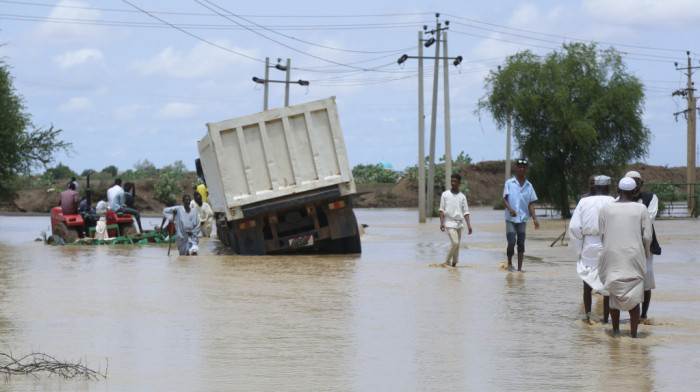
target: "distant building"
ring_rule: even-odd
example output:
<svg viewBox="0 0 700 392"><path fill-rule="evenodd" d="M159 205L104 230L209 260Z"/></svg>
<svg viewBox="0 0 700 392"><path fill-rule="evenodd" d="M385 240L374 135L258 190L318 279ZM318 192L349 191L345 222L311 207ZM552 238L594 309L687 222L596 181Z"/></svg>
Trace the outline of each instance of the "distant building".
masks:
<svg viewBox="0 0 700 392"><path fill-rule="evenodd" d="M386 160L382 160L378 163L385 169L392 169L393 171L393 165L388 161Z"/></svg>

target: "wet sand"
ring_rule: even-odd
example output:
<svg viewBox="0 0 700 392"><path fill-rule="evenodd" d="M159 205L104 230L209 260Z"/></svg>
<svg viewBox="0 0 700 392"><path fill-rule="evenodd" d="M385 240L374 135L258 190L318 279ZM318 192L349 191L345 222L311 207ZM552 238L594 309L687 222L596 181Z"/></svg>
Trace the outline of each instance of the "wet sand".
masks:
<svg viewBox="0 0 700 392"><path fill-rule="evenodd" d="M568 391L593 390L694 391L700 383L698 353L700 343L700 274L696 240L700 225L698 220L657 221L656 229L664 253L655 259L656 283L647 325L640 326L639 339L629 338L628 314L622 313L621 336L612 336L610 325L580 321L582 284L576 273L568 238L549 246L566 229L566 221L541 219L542 229L537 231L529 224L524 273L501 271L498 266L506 260L503 211L472 208L473 236L463 235L458 267L429 267L443 262L449 240L439 229L439 219L418 225L416 210L357 209L358 222L366 224L362 255L245 257L233 255L215 240L203 239L199 257L166 256L167 245L130 246L52 247L33 241L48 225L48 217L0 216L0 347L21 354L39 350L66 359L80 359L95 367L109 365L108 380L95 382L15 377L0 384L0 390L239 390L248 391L527 390ZM600 297L593 298L593 312L603 314ZM161 223L159 218L145 219L144 227Z"/></svg>

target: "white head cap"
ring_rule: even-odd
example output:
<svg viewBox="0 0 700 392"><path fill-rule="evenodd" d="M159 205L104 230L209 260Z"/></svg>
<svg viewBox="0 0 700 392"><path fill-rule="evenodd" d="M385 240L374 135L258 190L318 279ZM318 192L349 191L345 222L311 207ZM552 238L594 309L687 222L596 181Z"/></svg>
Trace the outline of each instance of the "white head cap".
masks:
<svg viewBox="0 0 700 392"><path fill-rule="evenodd" d="M625 191L631 191L635 189L636 187L636 182L630 177L624 177L619 181L618 186L619 189Z"/></svg>
<svg viewBox="0 0 700 392"><path fill-rule="evenodd" d="M636 171L630 171L626 173L625 177L642 179L641 174Z"/></svg>
<svg viewBox="0 0 700 392"><path fill-rule="evenodd" d="M611 178L607 176L603 175L600 175L595 177L595 181L594 185L599 186L609 186L611 183Z"/></svg>

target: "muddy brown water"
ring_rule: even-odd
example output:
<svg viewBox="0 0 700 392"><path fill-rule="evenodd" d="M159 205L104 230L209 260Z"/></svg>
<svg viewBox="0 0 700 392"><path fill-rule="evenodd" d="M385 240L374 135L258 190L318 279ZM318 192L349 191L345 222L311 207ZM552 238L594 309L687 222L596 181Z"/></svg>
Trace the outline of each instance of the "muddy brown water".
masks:
<svg viewBox="0 0 700 392"><path fill-rule="evenodd" d="M458 268L430 268L430 264L443 262L448 242L436 219L418 225L416 210L357 209L358 221L369 225L362 239L363 255L245 257L233 255L215 240L203 240L199 257L166 256L168 246L47 246L33 240L48 227L49 217L0 216L0 351L19 355L38 352L108 370L106 381L67 380L16 376L0 382L0 390L155 391L312 391L486 390L591 391L595 390L696 391L700 383L700 265L697 240L700 227L698 220L666 220L655 223L664 252L655 259L656 284L650 311L651 324L640 326L639 339L629 339L629 315L622 313L622 336L612 336L610 324L580 322L582 281L576 276L571 247L550 244L565 228L565 221L543 221L541 231L529 227L524 274L499 270L505 251L503 212L477 208L471 212L474 234L463 238ZM602 314L599 296L593 299L594 311ZM160 218L144 219L144 228L160 222Z"/></svg>

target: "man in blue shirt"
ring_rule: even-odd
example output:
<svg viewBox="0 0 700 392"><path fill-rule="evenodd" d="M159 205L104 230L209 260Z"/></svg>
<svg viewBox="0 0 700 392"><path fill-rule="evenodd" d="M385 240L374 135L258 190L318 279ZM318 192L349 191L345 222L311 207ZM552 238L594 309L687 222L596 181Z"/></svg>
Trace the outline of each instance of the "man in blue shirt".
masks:
<svg viewBox="0 0 700 392"><path fill-rule="evenodd" d="M528 161L525 159L518 159L516 167L516 176L506 181L504 188L503 196L505 208L506 232L507 240L508 244L507 249L508 269L513 270L512 259L516 243L517 243L518 259L518 266L517 270L521 272L525 248L525 241L527 218L532 215L536 231L540 227L534 210L534 203L537 199L535 191L531 183L525 178L528 170Z"/></svg>
<svg viewBox="0 0 700 392"><path fill-rule="evenodd" d="M138 210L130 208L126 205L126 195L123 189L119 188L115 195L113 200L109 207L113 211L117 213L126 213L131 215L135 219L137 223L139 228L139 232L143 233L143 231L140 218L140 214Z"/></svg>

